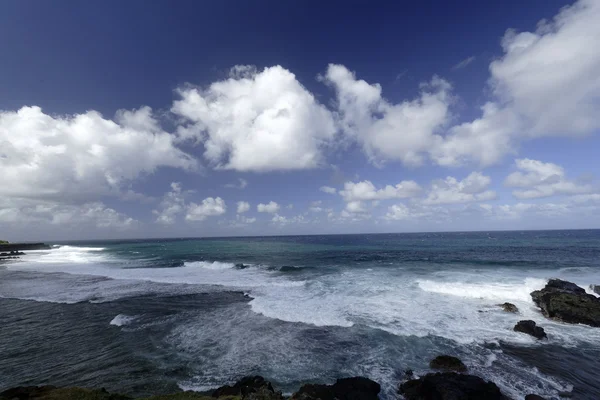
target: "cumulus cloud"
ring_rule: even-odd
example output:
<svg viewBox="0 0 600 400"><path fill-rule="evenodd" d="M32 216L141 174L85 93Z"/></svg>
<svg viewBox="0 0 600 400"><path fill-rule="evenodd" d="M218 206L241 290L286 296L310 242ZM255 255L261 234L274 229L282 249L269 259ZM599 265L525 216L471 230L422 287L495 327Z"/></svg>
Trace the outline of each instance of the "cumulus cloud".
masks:
<svg viewBox="0 0 600 400"><path fill-rule="evenodd" d="M382 97L382 87L378 84L370 84L363 80L358 80L355 74L342 65L330 64L323 80L335 89L339 116L339 123L343 132L361 144L365 152L372 162L379 164L387 160L397 160L410 165L422 164L424 156L434 144L437 132L449 122L451 116L448 110L453 98L450 94L451 86L448 82L436 76L429 82L421 84L421 93L417 99L396 104L391 103Z"/></svg>
<svg viewBox="0 0 600 400"><path fill-rule="evenodd" d="M408 206L404 204L400 203L388 207L387 213L385 215L384 219L396 221L416 219L433 215L433 210L423 209L422 207Z"/></svg>
<svg viewBox="0 0 600 400"><path fill-rule="evenodd" d="M243 201L239 201L238 203L237 201L237 213L240 214L244 213L250 210L250 204L247 202Z"/></svg>
<svg viewBox="0 0 600 400"><path fill-rule="evenodd" d="M260 203L257 206L257 211L263 213L277 213L280 209L280 205L274 201L270 201L270 202L266 204Z"/></svg>
<svg viewBox="0 0 600 400"><path fill-rule="evenodd" d="M545 197L549 197L555 195L572 195L589 193L594 191L594 187L589 184L575 182L567 179L564 169L560 165L529 159L517 159L515 162L518 171L512 173L505 179L505 185L509 187L520 188L513 191L513 195L520 199L529 199Z"/></svg>
<svg viewBox="0 0 600 400"><path fill-rule="evenodd" d="M380 189L376 189L375 185L370 181L366 180L357 183L351 182L346 182L344 185L344 190L340 190L339 194L343 197L344 201L349 202L376 200L396 199L413 197L419 194L422 189L416 182L410 180L408 181L402 181L394 186L388 185Z"/></svg>
<svg viewBox="0 0 600 400"><path fill-rule="evenodd" d="M204 143L204 156L215 168L262 172L277 170L297 170L318 167L323 161L322 150L335 135L335 127L330 111L315 100L314 96L299 83L294 74L280 66L269 67L258 73L254 68L234 67L229 79L213 83L205 89L186 87L177 90L182 99L174 102L171 111L182 118L185 123L178 131L180 138Z"/></svg>
<svg viewBox="0 0 600 400"><path fill-rule="evenodd" d="M324 192L325 193L332 194L336 194L337 192L337 190L335 188L327 186L322 186L321 188L320 186L320 191Z"/></svg>
<svg viewBox="0 0 600 400"><path fill-rule="evenodd" d="M183 212L185 207L185 200L182 191L181 183L177 182L171 182L171 190L165 194L160 204L160 209L154 209L152 213L156 215L156 222L161 224L168 225L173 224L175 221L177 216Z"/></svg>
<svg viewBox="0 0 600 400"><path fill-rule="evenodd" d="M242 178L238 178L238 182L236 183L229 183L224 185L226 188L243 189L248 186L248 181Z"/></svg>
<svg viewBox="0 0 600 400"><path fill-rule="evenodd" d="M75 199L86 199L95 198L99 195L120 195L128 183L143 175L150 174L160 167L173 167L188 170L198 169L198 163L194 158L177 148L174 142L174 136L163 131L153 117L150 107L145 107L132 111L119 111L114 120L104 118L96 110L70 116L50 116L35 106L22 108L16 112L0 111L0 169L2 173L2 184L0 188L0 196L41 199L71 202Z"/></svg>
<svg viewBox="0 0 600 400"><path fill-rule="evenodd" d="M226 211L226 205L223 199L219 197L214 198L209 196L208 198L204 199L201 204L197 204L193 202L187 206L187 213L185 219L188 221L202 221L211 216L218 216L224 214Z"/></svg>
<svg viewBox="0 0 600 400"><path fill-rule="evenodd" d="M81 205L65 204L35 200L21 200L17 203L5 200L0 201L0 221L5 226L17 225L22 226L43 224L70 227L89 227L114 230L126 230L140 224L136 220L107 206L101 202L89 202Z"/></svg>
<svg viewBox="0 0 600 400"><path fill-rule="evenodd" d="M488 201L496 198L496 192L487 189L491 183L491 178L478 172L473 172L464 179L460 181L453 177L449 176L442 180L436 180L432 182L431 188L426 197L422 203L426 205L445 204L452 204L473 202L480 201Z"/></svg>

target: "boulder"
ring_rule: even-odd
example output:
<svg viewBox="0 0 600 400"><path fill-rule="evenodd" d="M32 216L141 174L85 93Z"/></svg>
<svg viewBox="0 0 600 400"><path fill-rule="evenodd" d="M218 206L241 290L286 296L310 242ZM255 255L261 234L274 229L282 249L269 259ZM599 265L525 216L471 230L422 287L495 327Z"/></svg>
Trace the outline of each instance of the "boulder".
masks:
<svg viewBox="0 0 600 400"><path fill-rule="evenodd" d="M522 320L517 323L514 328L514 331L519 332L525 333L535 337L538 339L542 339L547 338L547 336L543 328L537 326L535 322L531 320Z"/></svg>
<svg viewBox="0 0 600 400"><path fill-rule="evenodd" d="M525 396L525 400L546 400L545 398L535 394L529 394Z"/></svg>
<svg viewBox="0 0 600 400"><path fill-rule="evenodd" d="M505 398L498 387L492 382L487 382L480 377L452 372L446 372L442 373L430 373L418 379L405 382L400 385L398 392L404 396L406 400L474 400L478 399L495 400L504 400Z"/></svg>
<svg viewBox="0 0 600 400"><path fill-rule="evenodd" d="M569 323L579 323L589 325L595 327L600 327L600 299L593 295L586 293L584 289L570 282L564 281L557 279L551 279L543 289L532 292L531 296L535 304L539 307L544 316L556 320Z"/></svg>
<svg viewBox="0 0 600 400"><path fill-rule="evenodd" d="M89 389L76 387L60 388L49 386L40 386L18 387L12 388L0 393L0 400L56 400L63 399L68 400L72 399L83 400L133 400L131 397L117 394L112 394L103 389Z"/></svg>
<svg viewBox="0 0 600 400"><path fill-rule="evenodd" d="M270 382L266 381L262 376L248 376L241 379L232 386L226 385L214 390L211 394L212 397L231 396L240 396L244 399L251 394L259 392L262 394L269 392L275 395L275 392Z"/></svg>
<svg viewBox="0 0 600 400"><path fill-rule="evenodd" d="M246 264L240 263L236 264L235 263L235 268L238 269L245 269L250 267L251 266Z"/></svg>
<svg viewBox="0 0 600 400"><path fill-rule="evenodd" d="M517 313L519 312L518 308L514 304L507 302L504 303L500 305L506 313L507 312L513 313Z"/></svg>
<svg viewBox="0 0 600 400"><path fill-rule="evenodd" d="M432 360L429 365L432 369L436 369L450 371L462 372L466 372L467 368L463 362L459 359L455 357L446 355L441 355Z"/></svg>
<svg viewBox="0 0 600 400"><path fill-rule="evenodd" d="M293 394L290 400L372 400L378 400L378 395L381 389L379 384L367 378L361 377L348 378L338 379L335 384L331 385L315 384L307 384L302 386L297 392Z"/></svg>

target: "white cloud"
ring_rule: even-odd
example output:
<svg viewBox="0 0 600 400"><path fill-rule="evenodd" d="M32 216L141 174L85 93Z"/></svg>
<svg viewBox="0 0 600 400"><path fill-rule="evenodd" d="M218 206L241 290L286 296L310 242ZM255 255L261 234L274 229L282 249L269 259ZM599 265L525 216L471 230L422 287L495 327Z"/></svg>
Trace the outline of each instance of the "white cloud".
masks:
<svg viewBox="0 0 600 400"><path fill-rule="evenodd" d="M263 213L277 213L280 209L280 205L273 201L268 202L270 203L265 204L261 203L257 205L257 211Z"/></svg>
<svg viewBox="0 0 600 400"><path fill-rule="evenodd" d="M478 172L473 172L464 179L460 181L453 177L447 177L443 180L436 180L432 182L431 189L422 203L426 205L445 204L452 204L473 202L480 201L488 201L496 198L496 192L487 189L491 182L491 178Z"/></svg>
<svg viewBox="0 0 600 400"><path fill-rule="evenodd" d="M254 217L246 217L242 215L236 215L236 222L242 224L251 224L255 222L256 222L257 219Z"/></svg>
<svg viewBox="0 0 600 400"><path fill-rule="evenodd" d="M133 111L119 111L114 120L104 119L98 112L92 111L71 116L50 116L35 106L22 108L16 112L0 111L0 169L2 173L2 183L0 187L0 196L44 199L56 201L70 202L76 199L93 199L100 195L120 195L126 184L144 175L153 173L157 168L164 166L193 170L198 168L197 161L174 145L174 136L163 131L153 117L149 106Z"/></svg>
<svg viewBox="0 0 600 400"><path fill-rule="evenodd" d="M596 0L580 0L572 6L564 8L551 22L542 21L535 32L518 33L508 29L502 41L504 55L490 64L490 86L495 98L484 106L481 118L453 127L445 138L438 138L432 150L432 159L442 165L455 165L473 161L488 165L498 162L506 153L514 153L519 141L545 136L556 135L568 136L588 134L600 128L600 114L597 110L600 105L600 52L589 50L600 48L600 2Z"/></svg>
<svg viewBox="0 0 600 400"><path fill-rule="evenodd" d="M350 212L351 213L364 213L367 211L362 201L351 201L346 204L346 211Z"/></svg>
<svg viewBox="0 0 600 400"><path fill-rule="evenodd" d="M178 130L181 139L193 139L204 142L204 156L216 168L263 172L277 170L295 170L319 167L323 161L322 150L335 135L335 126L330 112L316 101L313 95L298 82L294 74L280 66L269 67L258 73L250 67L235 67L229 79L213 83L205 89L186 87L177 90L182 99L175 102L171 111L190 123Z"/></svg>
<svg viewBox="0 0 600 400"><path fill-rule="evenodd" d="M160 204L161 210L156 209L152 211L156 216L156 222L162 224L169 225L174 223L177 216L184 211L185 201L182 191L181 183L177 182L171 182L171 191L166 193Z"/></svg>
<svg viewBox="0 0 600 400"><path fill-rule="evenodd" d="M242 178L238 178L238 183L229 183L224 185L224 187L229 188L240 189L244 189L248 184L247 180L246 180Z"/></svg>
<svg viewBox="0 0 600 400"><path fill-rule="evenodd" d="M282 225L295 224L301 224L311 222L302 215L298 215L290 218L276 214L272 217L272 222L278 224Z"/></svg>
<svg viewBox="0 0 600 400"><path fill-rule="evenodd" d="M372 182L367 180L356 183L352 182L346 182L344 185L344 189L339 192L340 194L346 202L373 200L397 199L413 197L417 195L421 192L421 188L415 181L403 181L394 186L388 185L378 190L376 188Z"/></svg>
<svg viewBox="0 0 600 400"><path fill-rule="evenodd" d="M336 194L337 192L337 190L335 188L327 186L322 186L321 188L320 186L320 191L330 194Z"/></svg>
<svg viewBox="0 0 600 400"><path fill-rule="evenodd" d="M435 77L428 83L421 84L421 93L417 99L396 104L391 104L382 97L382 90L379 84L370 84L363 80L357 80L354 74L342 65L330 64L326 74L322 79L336 90L337 106L340 117L339 123L343 131L360 144L372 162L379 164L386 160L398 160L410 165L422 164L423 157L434 144L436 137L435 133L447 124L450 118L449 107L452 100L450 93L451 85L445 80Z"/></svg>
<svg viewBox="0 0 600 400"><path fill-rule="evenodd" d="M89 202L81 205L61 204L39 200L20 200L16 202L12 202L5 199L0 204L0 221L4 226L19 225L19 227L26 226L38 226L42 224L66 227L89 227L113 230L124 230L132 228L139 224L138 221L107 206L100 202Z"/></svg>
<svg viewBox="0 0 600 400"><path fill-rule="evenodd" d="M517 159L515 162L518 171L512 173L505 179L505 185L509 187L521 188L518 190L514 190L513 195L520 199L528 199L545 197L549 197L555 195L572 195L589 193L594 191L593 185L574 182L567 179L564 169L560 165L529 159Z"/></svg>
<svg viewBox="0 0 600 400"><path fill-rule="evenodd" d="M391 220L406 220L418 218L431 215L431 213L416 210L407 206L401 203L389 207L384 219Z"/></svg>
<svg viewBox="0 0 600 400"><path fill-rule="evenodd" d="M474 61L475 61L476 57L475 56L471 56L462 60L451 68L454 70L462 69L466 67Z"/></svg>
<svg viewBox="0 0 600 400"><path fill-rule="evenodd" d="M250 210L250 204L247 202L243 201L239 201L238 203L237 201L237 213L239 214L244 213Z"/></svg>
<svg viewBox="0 0 600 400"><path fill-rule="evenodd" d="M226 211L226 205L223 199L219 197L214 198L210 197L204 199L201 204L191 203L187 206L187 213L185 219L189 221L200 221L204 220L208 217L213 216L218 216L224 214Z"/></svg>

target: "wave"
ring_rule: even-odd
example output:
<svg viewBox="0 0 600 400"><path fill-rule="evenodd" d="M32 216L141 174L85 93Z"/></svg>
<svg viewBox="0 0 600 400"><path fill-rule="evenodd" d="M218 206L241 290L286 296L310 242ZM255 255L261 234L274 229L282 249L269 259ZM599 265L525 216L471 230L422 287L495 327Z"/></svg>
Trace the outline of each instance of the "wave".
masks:
<svg viewBox="0 0 600 400"><path fill-rule="evenodd" d="M113 318L110 322L109 324L115 326L121 327L122 326L127 325L134 321L138 317L134 316L130 316L123 314L119 314Z"/></svg>
<svg viewBox="0 0 600 400"><path fill-rule="evenodd" d="M526 302L530 300L530 293L541 288L545 285L546 280L535 278L527 278L523 281L511 283L496 282L490 283L447 282L434 281L430 280L416 280L417 284L421 290L428 292L467 298L482 299L497 301L502 301L517 300Z"/></svg>
<svg viewBox="0 0 600 400"><path fill-rule="evenodd" d="M193 268L202 268L214 270L220 270L233 269L236 265L232 263L213 261L214 262L204 261L196 261L192 262L184 262L183 265L184 267Z"/></svg>

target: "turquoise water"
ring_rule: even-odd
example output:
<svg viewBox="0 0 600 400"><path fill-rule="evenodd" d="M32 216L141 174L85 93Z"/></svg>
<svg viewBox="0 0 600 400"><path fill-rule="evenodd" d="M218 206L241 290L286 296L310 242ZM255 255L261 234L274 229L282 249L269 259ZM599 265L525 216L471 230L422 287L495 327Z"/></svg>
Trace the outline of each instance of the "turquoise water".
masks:
<svg viewBox="0 0 600 400"><path fill-rule="evenodd" d="M600 329L549 321L539 314L528 295L552 277L567 279L585 287L600 282L600 231L540 231L415 234L353 235L120 241L57 243L51 251L36 251L0 268L0 324L0 386L44 383L99 386L136 395L171 391L177 388L203 390L251 373L261 374L289 393L305 382L329 382L341 376L366 375L383 384L382 398L395 398L395 390L405 368L426 374L428 361L441 352L460 356L472 372L496 382L505 393L517 399L530 392L551 397L568 391L580 398L598 398L600 389L595 377L600 375ZM542 343L511 330L519 319L534 319L547 330L550 340ZM521 315L505 314L496 304L508 301L518 305Z"/></svg>

